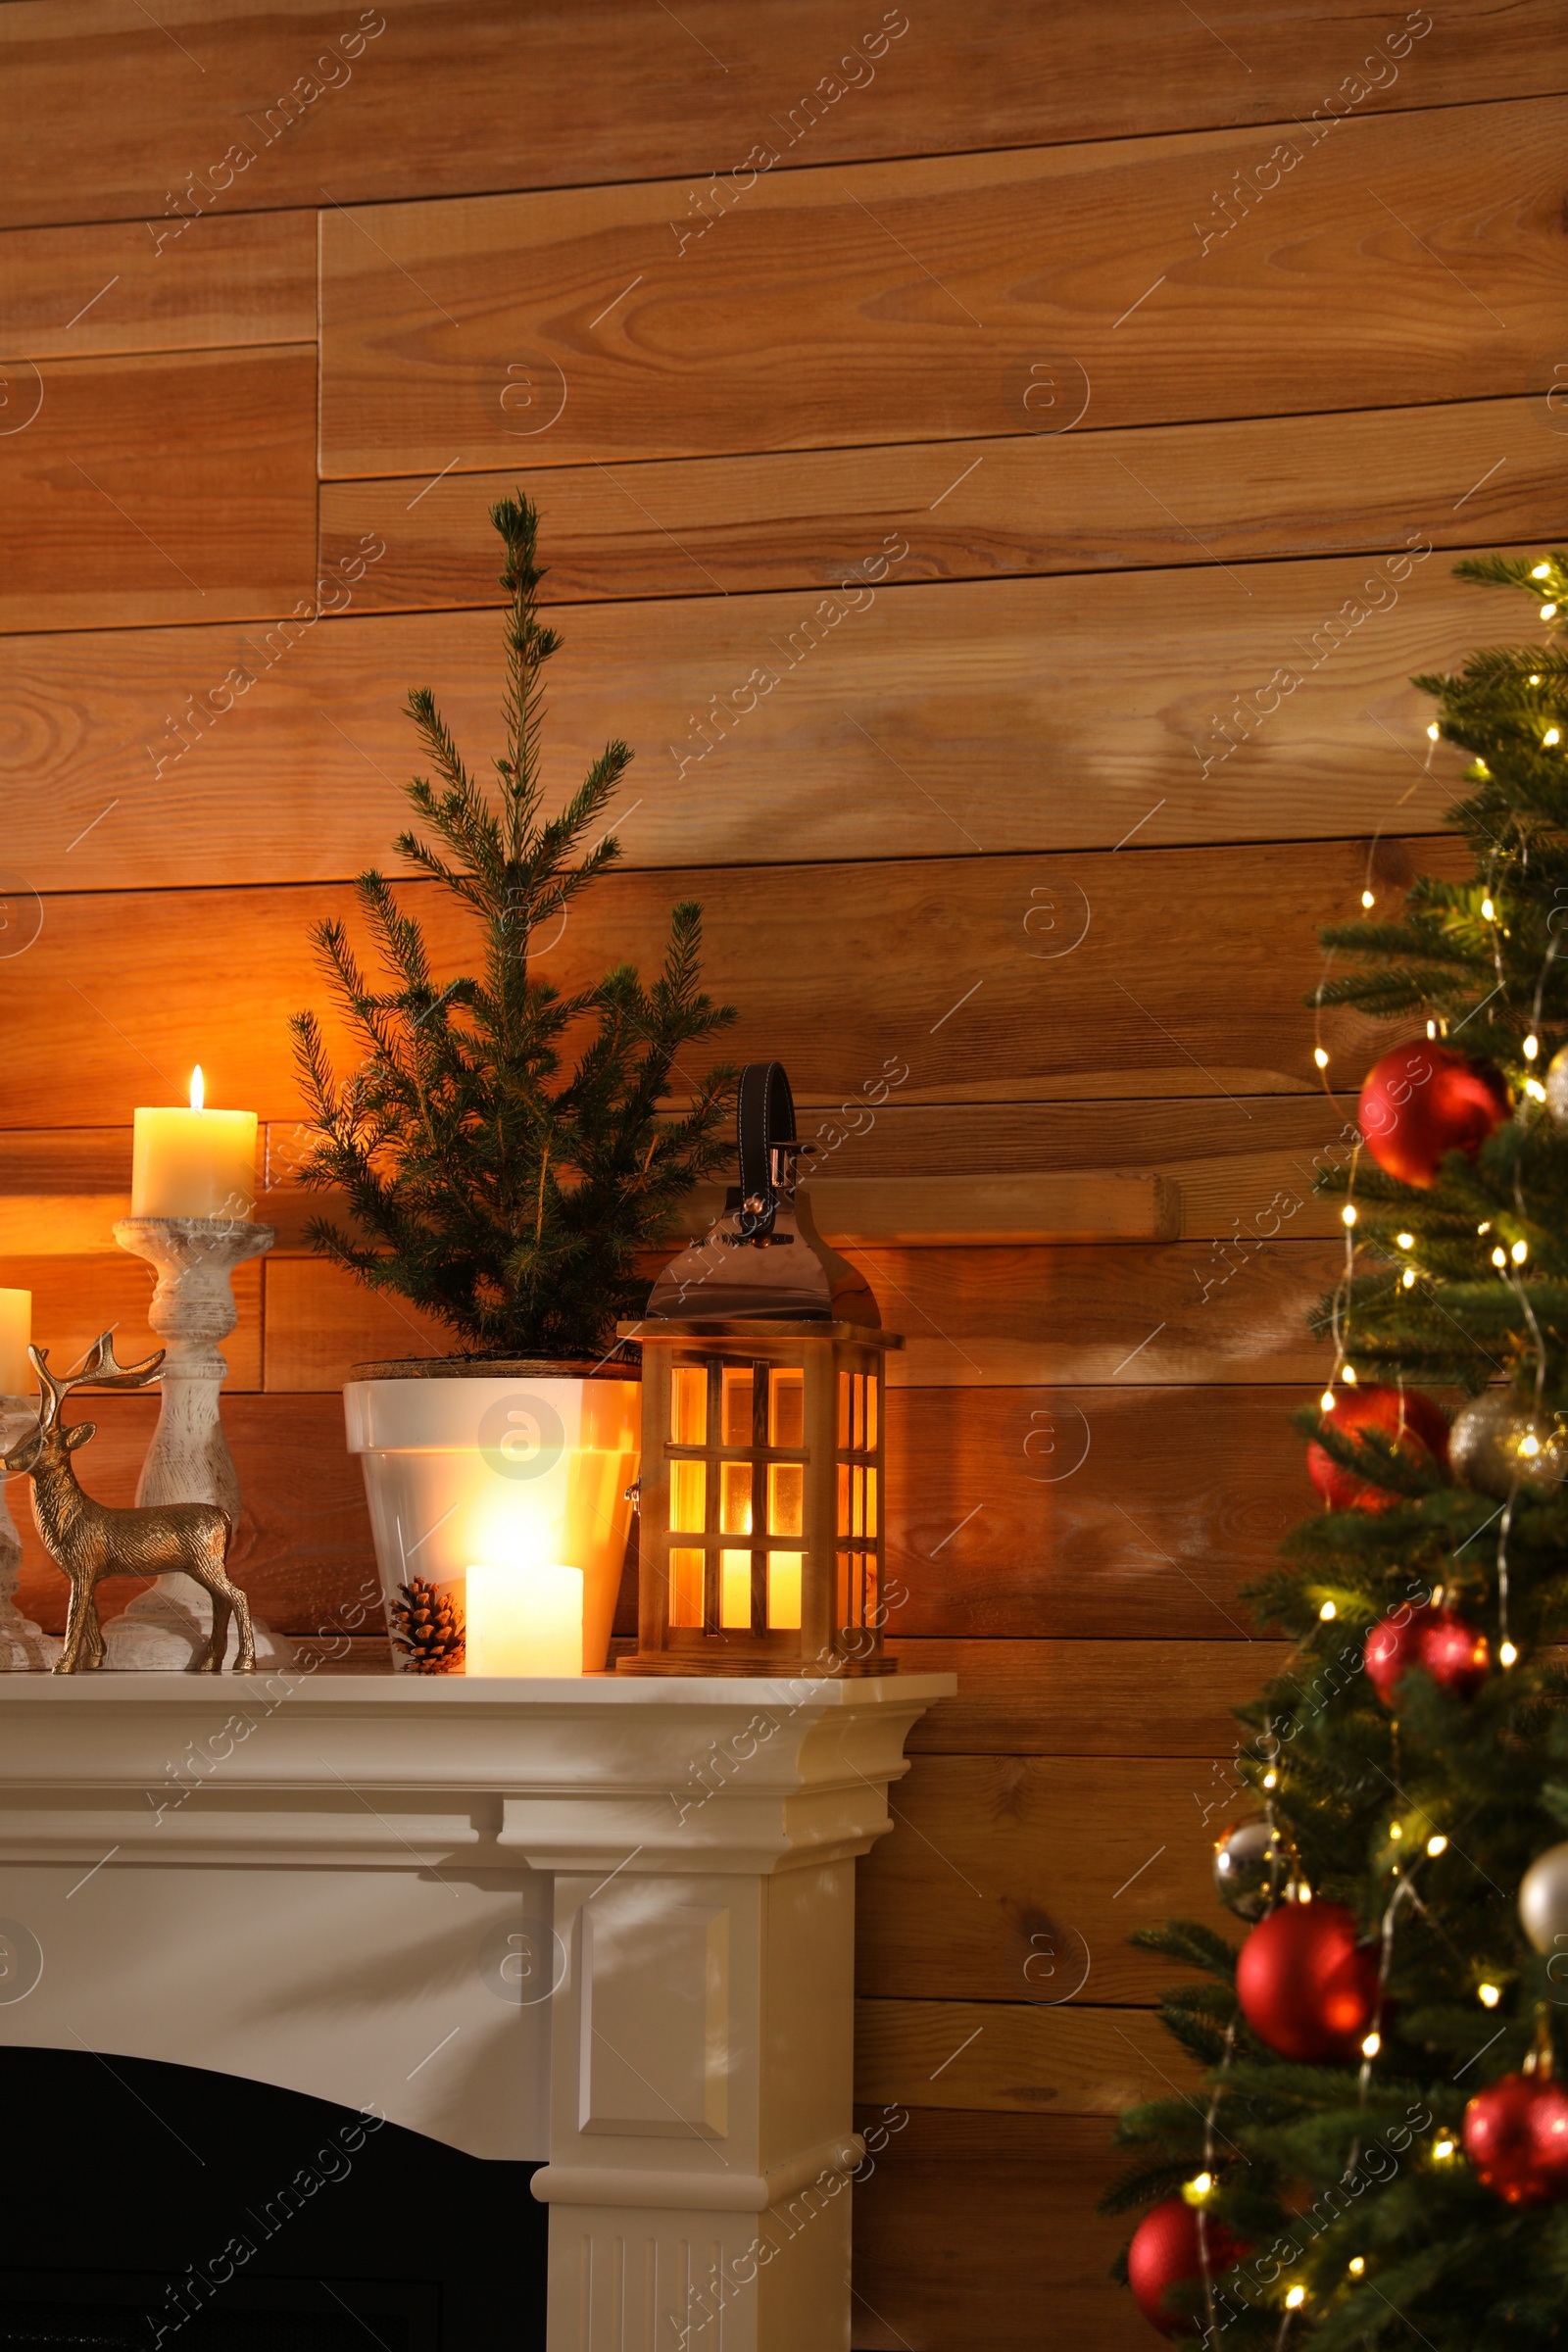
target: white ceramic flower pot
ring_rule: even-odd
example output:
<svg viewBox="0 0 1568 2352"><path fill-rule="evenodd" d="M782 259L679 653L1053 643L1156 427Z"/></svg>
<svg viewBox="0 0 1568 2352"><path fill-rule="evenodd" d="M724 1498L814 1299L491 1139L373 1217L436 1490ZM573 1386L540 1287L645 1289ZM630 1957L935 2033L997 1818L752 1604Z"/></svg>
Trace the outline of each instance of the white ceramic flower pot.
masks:
<svg viewBox="0 0 1568 2352"><path fill-rule="evenodd" d="M452 1589L463 1605L468 1565L577 1566L584 1577L583 1671L599 1672L606 1664L633 1505L626 1496L640 1466L641 1386L635 1379L575 1376L569 1369L530 1363L457 1366L368 1365L344 1389L348 1447L361 1457L382 1587L389 1608L413 1576Z"/></svg>

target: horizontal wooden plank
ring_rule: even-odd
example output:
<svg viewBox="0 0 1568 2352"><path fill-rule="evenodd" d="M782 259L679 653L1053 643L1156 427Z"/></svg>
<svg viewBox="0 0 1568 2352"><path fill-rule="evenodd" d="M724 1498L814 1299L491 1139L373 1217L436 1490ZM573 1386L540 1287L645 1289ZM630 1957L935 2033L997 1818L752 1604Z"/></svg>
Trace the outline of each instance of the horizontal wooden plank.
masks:
<svg viewBox="0 0 1568 2352"><path fill-rule="evenodd" d="M915 14L870 8L853 22L830 0L795 0L740 11L731 0L694 0L674 15L628 0L594 0L554 20L549 40L506 0L467 0L459 42L443 0L410 0L393 13L327 9L318 0L276 0L263 14L220 0L174 0L148 18L104 0L13 0L0 14L0 59L16 111L0 182L0 216L24 222L165 215L167 188L213 226L228 207L318 203L323 179L339 201L453 193L511 185L574 185L606 174L697 173L700 200L715 164L725 173L760 149L779 164L1017 144L1507 97L1560 84L1567 62L1560 14L1545 0L1444 14L1435 38L1375 0L1354 0L1283 18L1263 0L1227 6L1222 22L1135 0L1117 18L1122 72L1106 72L1102 16L1086 0L1067 0L1045 15L1028 0L938 1ZM218 172L233 139L249 140L250 163ZM515 91L528 87L528 137L519 147ZM672 209L693 218L684 189ZM378 15L383 28L355 44Z"/></svg>
<svg viewBox="0 0 1568 2352"><path fill-rule="evenodd" d="M783 1058L802 1102L949 1101L1222 1096L1210 1112L1216 1134L1250 1135L1255 1125L1248 1095L1313 1091L1312 1021L1300 999L1320 963L1315 928L1355 908L1366 874L1392 895L1418 869L1469 871L1464 845L1445 838L1420 845L1345 843L1031 858L888 861L873 872L850 865L608 876L577 904L562 940L533 966L569 988L626 958L653 970L662 957L670 904L688 894L704 902L704 983L742 1014L721 1048L729 1059ZM42 905L13 893L17 929L41 923L27 948L0 961L0 1000L10 1044L0 1128L68 1125L87 1102L105 1123L127 1122L137 1102L183 1101L191 1065L204 1065L209 1099L288 1122L300 1114L285 1016L326 997L310 946L311 926L332 914L361 929L345 889L63 894ZM412 884L404 902L423 919L435 971L449 976L476 952L471 926L435 886ZM1378 1033L1356 1015L1334 1009L1322 1021L1325 1045L1359 1081ZM805 1118L806 1140L830 1145L846 1121ZM1037 953L1069 926L1083 926L1074 953Z"/></svg>
<svg viewBox="0 0 1568 2352"><path fill-rule="evenodd" d="M817 1229L830 1240L853 1247L874 1242L918 1247L946 1244L1013 1245L1058 1240L1079 1242L1174 1239L1180 1228L1180 1193L1173 1180L1153 1175L1068 1172L1004 1176L829 1179L810 1190ZM116 1219L129 1214L129 1191L115 1193L39 1192L0 1196L0 1250L68 1254L100 1250ZM305 1225L311 1213L343 1209L339 1201L290 1184L266 1192L257 1216L277 1229L280 1249L303 1249ZM692 1238L705 1233L724 1206L726 1187L703 1183L687 1201L678 1231ZM128 1171L129 1138L118 1130L123 1151L116 1174ZM0 1169L8 1155L0 1142Z"/></svg>
<svg viewBox="0 0 1568 2352"><path fill-rule="evenodd" d="M70 1257L101 1254L111 1246L113 1223L128 1214L132 1129L70 1127L0 1134L0 1255Z"/></svg>
<svg viewBox="0 0 1568 2352"><path fill-rule="evenodd" d="M8 360L73 359L90 354L188 350L313 341L316 334L317 214L312 210L210 218L161 250L158 239L168 224L99 219L82 225L0 230L0 350ZM21 402L31 372L23 368L17 396ZM71 39L56 11L57 41ZM0 57L5 53L6 21L0 16Z"/></svg>
<svg viewBox="0 0 1568 2352"><path fill-rule="evenodd" d="M316 1673L331 1676L379 1675L392 1670L390 1643L385 1632L373 1636L345 1634L335 1629L345 1620L339 1607L327 1618L322 1629L295 1638L295 1663Z"/></svg>
<svg viewBox="0 0 1568 2352"><path fill-rule="evenodd" d="M116 1249L106 1234L103 1255L67 1258L51 1255L0 1254L0 1288L17 1288L31 1292L33 1342L47 1348L54 1365L74 1362L105 1329L113 1329L121 1361L141 1359L161 1344L145 1319L157 1276L152 1266ZM240 1315L234 1331L222 1344L230 1390L257 1390L262 1386L261 1269L255 1261L236 1269L232 1282Z"/></svg>
<svg viewBox="0 0 1568 2352"><path fill-rule="evenodd" d="M1122 1376L1149 1383L1322 1382L1329 1358L1304 1328L1307 1309L1336 1279L1344 1255L1331 1245L1271 1242L1258 1246L1240 1278L1205 1298L1202 1285L1216 1280L1208 1246L1125 1244L1103 1250L1069 1246L848 1250L879 1298L885 1325L904 1335L905 1348L888 1360L889 1388L1029 1387L1050 1384L1111 1385ZM451 1353L454 1342L432 1318L312 1258L283 1255L267 1267L267 1387L274 1392L318 1389L351 1377L355 1364L392 1357Z"/></svg>
<svg viewBox="0 0 1568 2352"><path fill-rule="evenodd" d="M387 1293L371 1293L336 1268L307 1257L282 1257L268 1264L268 1389L274 1394L333 1389L356 1375L356 1367L365 1362L443 1355L454 1351L456 1339L437 1319Z"/></svg>
<svg viewBox="0 0 1568 2352"><path fill-rule="evenodd" d="M1212 1844L1227 1823L1254 1809L1235 1782L1232 1744L1181 1763L1132 1754L1084 1758L918 1756L890 1798L896 1826L860 1865L858 1880L858 1984L867 1996L1015 2003L1029 1998L1047 1967L1051 1998L1113 2005L1148 2003L1185 1972L1126 1943L1132 1930L1177 1915L1205 1917L1226 1926L1210 1881ZM1137 1725L1127 1725L1129 1746L1137 1742Z"/></svg>
<svg viewBox="0 0 1568 2352"><path fill-rule="evenodd" d="M1216 1275L1240 1269L1260 1238L1342 1236L1338 1204L1313 1193L1319 1169L1343 1160L1356 1114L1354 1097L1252 1098L1247 1119L1217 1124L1211 1103L1159 1098L1139 1102L976 1103L962 1107L858 1101L812 1104L798 1087L797 1100L817 1133L822 1173L807 1180L818 1229L843 1242L902 1240L914 1247L955 1240L1049 1238L1039 1207L1048 1200L1055 1234L1087 1239L1189 1238L1224 1244L1212 1253ZM279 1228L279 1250L300 1246L307 1217L323 1197L301 1192L289 1175L306 1144L303 1128L279 1121L268 1129L265 1149L272 1184L257 1212ZM991 1205L980 1231L979 1205L1013 1181L1027 1185L1036 1207L1027 1225L1004 1225ZM888 1214L899 1199L892 1188L924 1182L919 1221L905 1215L897 1238ZM57 1206L39 1182L32 1201L18 1198L11 1212L41 1225L55 1223ZM684 1221L695 1229L719 1198L719 1188L703 1186ZM950 1185L959 1186L950 1226L939 1230L934 1212ZM1126 1171L1152 1165L1152 1225L1145 1226L1142 1188L1152 1180ZM1070 1184L1089 1204L1093 1221L1073 1226ZM867 1226L868 1205L883 1217L874 1236ZM0 1130L0 1173L12 1140ZM0 1198L0 1233L8 1206ZM128 1135L120 1166L128 1165Z"/></svg>
<svg viewBox="0 0 1568 2352"><path fill-rule="evenodd" d="M887 1403L890 1628L909 1670L928 1662L958 1673L960 1693L930 1711L910 1738L911 1752L1093 1753L1126 1746L1132 1725L1146 1752L1196 1754L1230 1738L1227 1710L1263 1682L1277 1654L1273 1644L1249 1641L1252 1621L1237 1591L1265 1572L1288 1526L1314 1507L1290 1411L1307 1392L1119 1388L1106 1391L900 1391ZM231 1343L224 1419L234 1446L244 1445L250 1503L272 1514L249 1574L264 1578L273 1622L308 1633L332 1595L356 1590L371 1559L358 1465L346 1449L337 1390L258 1396L243 1390L245 1326ZM127 1401L109 1397L91 1404L100 1428L87 1483L140 1459L140 1446L115 1418ZM102 1285L67 1316L47 1291L35 1294L39 1331L64 1331L60 1353L95 1331ZM303 1585L294 1584L296 1559L309 1565Z"/></svg>
<svg viewBox="0 0 1568 2352"><path fill-rule="evenodd" d="M1171 1642L1128 1638L1098 1641L894 1640L891 1645L904 1673L952 1672L958 1678L957 1695L938 1702L920 1719L905 1743L908 1753L998 1753L1070 1755L1147 1753L1155 1740L1163 1752L1184 1756L1223 1749L1236 1733L1232 1709L1252 1697L1289 1653L1286 1644L1239 1640ZM1156 1513L1164 1497L1135 1492L1134 1511L1147 1501ZM1103 1501L1109 1484L1102 1470L1090 1483ZM905 1512L919 1505L906 1490L902 1496ZM1125 1620L1130 1634L1139 1621L1131 1612Z"/></svg>
<svg viewBox="0 0 1568 2352"><path fill-rule="evenodd" d="M991 438L965 452L935 442L594 466L529 466L525 486L541 512L550 600L564 603L834 587L884 539L903 535L912 550L898 567L901 580L981 578L1325 556L1396 547L1418 521L1437 546L1551 535L1568 527L1559 440L1541 398L1491 399L1438 406ZM514 487L516 468L486 475L454 471L412 497L407 479L325 481L319 491L322 564L350 553L368 531L384 540L388 554L366 575L360 605L368 612L499 604L503 594L483 511Z"/></svg>
<svg viewBox="0 0 1568 2352"><path fill-rule="evenodd" d="M259 1614L274 1629L314 1642L323 1667L335 1663L389 1671L385 1642L371 1640L378 1587L358 1461L346 1453L340 1398L270 1398L234 1392L231 1380L222 1406L223 1426L240 1477L243 1512L229 1560ZM76 1463L86 1490L108 1503L129 1504L157 1415L155 1398L94 1395L74 1407L74 1417L92 1417L98 1434ZM20 1603L46 1631L63 1632L68 1586L46 1557L32 1522L26 1481L10 1483L9 1505L24 1545ZM103 1616L116 1615L143 1586L135 1579L117 1579L103 1589ZM359 1627L352 1661L346 1654L346 1627ZM356 1603L370 1608L368 1619L356 1615Z"/></svg>
<svg viewBox="0 0 1568 2352"><path fill-rule="evenodd" d="M570 789L613 730L636 752L615 830L637 866L989 854L1434 830L1456 793L1460 762L1446 747L1428 768L1427 703L1408 683L1411 672L1456 662L1505 615L1431 554L1397 579L1404 556L1067 579L981 581L588 607L572 612L549 696L547 790ZM38 890L336 879L389 860L417 749L402 707L406 688L428 684L478 773L498 741L503 648L497 616L484 612L348 617L0 639L0 687L27 715L2 753L9 864ZM1040 959L1059 956L1077 935L1066 909L1040 908L1027 945ZM322 571L324 604L358 598L375 565L356 579ZM156 784L160 823L139 817Z"/></svg>
<svg viewBox="0 0 1568 2352"><path fill-rule="evenodd" d="M1181 1229L1180 1193L1174 1181L1161 1175L1112 1171L997 1175L979 1171L964 1177L923 1176L826 1178L808 1187L818 1233L841 1248L886 1245L919 1248L953 1245L1016 1247L1049 1242L1092 1243L1174 1239ZM279 1251L302 1249L305 1224L312 1213L344 1213L339 1198L284 1185L267 1193L261 1212L279 1229ZM682 1209L676 1235L701 1238L725 1207L727 1186L706 1182L697 1186ZM35 1208L48 1216L47 1199L39 1199ZM6 1206L0 1201L0 1232L4 1229Z"/></svg>
<svg viewBox="0 0 1568 2352"><path fill-rule="evenodd" d="M1130 1167L1152 1166L1167 1181L1180 1212L1182 1237L1222 1241L1215 1269L1243 1267L1253 1243L1276 1231L1297 1239L1340 1234L1337 1205L1313 1194L1316 1173L1354 1119L1354 1099L1314 1095L1251 1099L1249 1119L1218 1124L1210 1102L1156 1098L1140 1102L900 1106L894 1095L883 1104L817 1105L839 1113L843 1142L822 1163L841 1174L816 1178L809 1188L819 1207L824 1187L921 1177L965 1182L994 1169L1037 1182L1091 1179L1096 1185ZM115 1221L127 1213L132 1133L124 1127L0 1131L0 1254L72 1254L101 1250ZM264 1130L259 1151L260 1217L279 1230L279 1250L302 1247L304 1220L319 1197L303 1193L292 1177L304 1140L296 1124L280 1121Z"/></svg>
<svg viewBox="0 0 1568 2352"><path fill-rule="evenodd" d="M114 628L266 616L316 601L315 349L307 346L46 362L39 377L41 408L26 429L0 437L0 631ZM172 435L169 419L183 411L200 419L198 430ZM148 830L143 805L130 826Z"/></svg>
<svg viewBox="0 0 1568 2352"><path fill-rule="evenodd" d="M1556 96L1347 121L1326 137L1289 130L1264 154L1250 129L777 172L759 177L704 232L681 188L662 182L379 207L370 220L339 206L321 221L322 474L331 476L579 464L980 435L1086 421L1097 427L1453 400L1545 389L1568 279L1559 227L1561 151L1568 100ZM1232 174L1260 167L1273 179L1234 227L1215 198ZM890 432L888 381L900 391Z"/></svg>
<svg viewBox="0 0 1568 2352"><path fill-rule="evenodd" d="M966 1245L1016 1246L1054 1242L1167 1241L1180 1234L1180 1193L1170 1178L1128 1171L1108 1174L1003 1176L982 1172L960 1179L939 1177L821 1178L808 1186L817 1228L840 1247ZM698 1218L722 1206L721 1189L702 1187L696 1202ZM705 1229L688 1217L688 1229Z"/></svg>
<svg viewBox="0 0 1568 2352"><path fill-rule="evenodd" d="M1095 2211L1100 2197L1127 2168L1126 2154L1113 2150L1103 2119L937 2112L876 2105L858 2109L855 2120L877 2152L855 2187L855 2297L851 2339L858 2352L1039 2352L1042 2345L1096 2352L1148 2352L1152 2334L1126 2290L1111 2283L1108 2267L1130 2230L1126 2219L1106 2220Z"/></svg>
<svg viewBox="0 0 1568 2352"><path fill-rule="evenodd" d="M1035 1999L1026 2003L858 1999L856 2007L856 2101L869 2107L1033 2113L1049 2110L1053 2117L1114 2116L1132 2104L1178 2089L1197 2090L1201 2073L1147 2011L1096 2007L1070 2000L1050 2005L1057 1968L1041 1947L1033 1960Z"/></svg>
<svg viewBox="0 0 1568 2352"><path fill-rule="evenodd" d="M1304 1330L1308 1307L1337 1277L1343 1254L1326 1246L1284 1242L1259 1246L1242 1282L1204 1294L1213 1277L1211 1251L1197 1245L1125 1246L1106 1252L1064 1248L848 1251L873 1284L889 1327L903 1331L906 1346L890 1363L890 1387L1022 1386L1069 1383L1108 1385L1132 1371L1146 1383L1309 1381L1322 1378L1323 1351Z"/></svg>
<svg viewBox="0 0 1568 2352"><path fill-rule="evenodd" d="M888 1553L892 1630L900 1639L1069 1637L1246 1643L1254 1627L1238 1592L1266 1573L1288 1529L1315 1506L1291 1415L1311 1390L1155 1388L1137 1385L1141 1361L1116 1386L1095 1390L900 1390L888 1397ZM1191 1739L1208 1717L1200 1693L1176 1666L1159 1701L1168 1739ZM1247 1667L1214 1668L1214 1704L1232 1704ZM1011 1674L996 1690L1009 1740L1019 1723ZM1131 1729L1108 1701L1102 1712L1119 1729L1081 1742L1084 1753ZM1081 1713L1067 1699L1069 1727L1097 1708L1092 1695ZM962 1724L972 1723L963 1691L953 1703ZM1115 1676L1135 1671L1107 1657L1104 1671ZM997 1744L975 1729L975 1748Z"/></svg>
<svg viewBox="0 0 1568 2352"><path fill-rule="evenodd" d="M117 1221L130 1214L128 1182L123 1191L113 1194L49 1194L0 1195L0 1254L69 1258L89 1257L101 1254Z"/></svg>
<svg viewBox="0 0 1568 2352"><path fill-rule="evenodd" d="M847 1177L942 1172L1053 1170L1094 1173L1118 1167L1150 1167L1166 1177L1178 1193L1182 1237L1225 1243L1214 1254L1216 1271L1242 1265L1255 1241L1277 1231L1297 1238L1342 1234L1337 1203L1312 1192L1320 1168L1339 1164L1353 1139L1356 1099L1318 1094L1308 1097L1254 1097L1246 1102L1247 1117L1218 1117L1212 1103L1156 1096L1138 1102L972 1103L960 1110L941 1105L900 1104L896 1095L876 1109L842 1101L815 1122L842 1137L827 1164ZM1435 848L1428 843L1417 852L1424 863Z"/></svg>

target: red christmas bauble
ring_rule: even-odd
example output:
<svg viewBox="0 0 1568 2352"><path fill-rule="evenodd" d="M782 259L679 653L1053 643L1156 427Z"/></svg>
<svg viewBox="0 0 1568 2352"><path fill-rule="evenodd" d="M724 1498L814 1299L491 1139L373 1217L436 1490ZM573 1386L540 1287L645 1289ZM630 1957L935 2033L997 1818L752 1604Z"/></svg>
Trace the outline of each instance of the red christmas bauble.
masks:
<svg viewBox="0 0 1568 2352"><path fill-rule="evenodd" d="M1165 2298L1170 2288L1201 2280L1201 2267L1198 2211L1177 2194L1152 2209L1141 2221L1128 2249L1127 2263L1130 2287L1143 2315L1165 2336L1200 2332L1200 2323L1195 2318L1169 2311ZM1209 2276L1216 2277L1250 2250L1211 2216L1206 2223Z"/></svg>
<svg viewBox="0 0 1568 2352"><path fill-rule="evenodd" d="M1463 2125L1463 2145L1478 2179L1511 2205L1542 2205L1568 2197L1568 2089L1551 2076L1515 2074L1504 2077L1483 2089L1467 2105Z"/></svg>
<svg viewBox="0 0 1568 2352"><path fill-rule="evenodd" d="M1493 1063L1426 1040L1418 1040L1384 1054L1367 1074L1359 1099L1359 1123L1374 1160L1388 1173L1412 1186L1425 1189L1436 1183L1445 1153L1457 1149L1473 1159L1484 1142L1511 1112L1511 1099L1505 1079Z"/></svg>
<svg viewBox="0 0 1568 2352"><path fill-rule="evenodd" d="M1246 1938L1237 1961L1236 1985L1242 2011L1258 2037L1283 2056L1302 2063L1355 2058L1377 2008L1378 1963L1377 1947L1360 1942L1358 1925L1349 1911L1335 1903L1286 1903L1259 1922Z"/></svg>
<svg viewBox="0 0 1568 2352"><path fill-rule="evenodd" d="M1414 1463L1447 1465L1448 1422L1441 1407L1422 1392L1370 1385L1337 1393L1330 1425L1342 1436L1372 1430L1385 1438ZM1307 1468L1315 1488L1333 1509L1386 1509L1397 1504L1405 1498L1340 1466L1315 1440L1307 1448Z"/></svg>
<svg viewBox="0 0 1568 2352"><path fill-rule="evenodd" d="M1399 1679L1412 1668L1424 1669L1443 1690L1467 1698L1479 1689L1490 1669L1490 1649L1486 1635L1448 1609L1425 1606L1407 1609L1402 1622L1397 1613L1379 1622L1368 1635L1363 1657L1365 1671L1384 1704L1393 1707Z"/></svg>

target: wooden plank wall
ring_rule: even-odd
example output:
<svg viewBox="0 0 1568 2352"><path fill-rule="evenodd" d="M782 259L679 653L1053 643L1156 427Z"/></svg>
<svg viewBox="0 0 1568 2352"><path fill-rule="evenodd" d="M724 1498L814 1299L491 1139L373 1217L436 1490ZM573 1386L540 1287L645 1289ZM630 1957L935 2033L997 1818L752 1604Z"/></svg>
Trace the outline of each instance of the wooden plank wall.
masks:
<svg viewBox="0 0 1568 2352"><path fill-rule="evenodd" d="M1149 2340L1103 2274L1118 2233L1092 2218L1115 2107L1181 2071L1147 2014L1161 1972L1125 1948L1133 1925L1205 1900L1205 1840L1227 1812L1228 1708L1271 1663L1236 1596L1306 1500L1287 1412L1321 1377L1300 1318L1334 1248L1309 1184L1350 1112L1311 1067L1314 927L1430 863L1452 770L1428 757L1409 670L1443 664L1493 625L1449 555L1567 530L1563 202L1568 21L1553 0L1435 7L921 0L883 12L838 0L401 0L394 9L206 0L9 0L0 17L8 134L0 161L0 1281L33 1288L41 1334L63 1348L143 1314L147 1275L110 1244L135 1102L176 1100L198 1057L216 1101L257 1105L285 1246L243 1280L226 1415L250 1499L242 1564L263 1612L296 1634L327 1626L369 1556L334 1391L351 1361L412 1345L407 1325L300 1254L285 1014L317 994L306 931L387 848L411 753L402 695L427 682L474 753L494 739L498 595L484 505L516 480L541 501L565 644L553 693L551 769L564 787L609 731L634 743L625 865L553 952L564 978L652 946L677 890L704 899L712 982L741 1005L740 1050L785 1056L834 1177L1155 1169L1181 1187L1178 1240L865 1251L889 1319L911 1338L888 1417L896 1643L906 1664L956 1667L962 1693L920 1726L893 1835L863 1868L859 2093L887 2141L858 2201L856 2345L952 2352ZM128 1495L153 1407L109 1398L91 1463L105 1494ZM1333 1020L1331 1075L1353 1089L1367 1038ZM61 1585L31 1558L24 1597L58 1623ZM462 928L416 891L452 957Z"/></svg>

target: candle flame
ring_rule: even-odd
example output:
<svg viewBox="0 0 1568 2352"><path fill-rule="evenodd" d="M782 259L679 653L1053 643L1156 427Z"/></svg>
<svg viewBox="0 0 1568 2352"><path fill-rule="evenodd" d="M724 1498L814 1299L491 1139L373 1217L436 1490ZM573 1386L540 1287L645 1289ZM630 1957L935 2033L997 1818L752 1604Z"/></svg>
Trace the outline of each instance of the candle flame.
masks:
<svg viewBox="0 0 1568 2352"><path fill-rule="evenodd" d="M203 1071L199 1064L192 1069L189 1092L190 1109L201 1110L204 1106L205 1093Z"/></svg>

